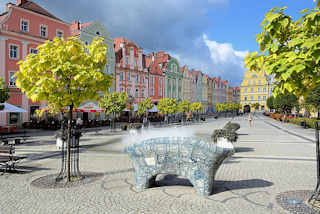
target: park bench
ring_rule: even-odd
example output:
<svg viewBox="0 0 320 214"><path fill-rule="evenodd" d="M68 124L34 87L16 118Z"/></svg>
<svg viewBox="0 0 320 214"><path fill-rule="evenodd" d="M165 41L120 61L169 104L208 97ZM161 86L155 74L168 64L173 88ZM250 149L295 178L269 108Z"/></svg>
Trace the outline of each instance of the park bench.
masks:
<svg viewBox="0 0 320 214"><path fill-rule="evenodd" d="M188 178L196 189L198 194L203 196L207 196L211 194L213 190L213 186L215 175L222 163L226 158L234 153L234 148L232 144L222 145L192 137L164 137L160 138L155 138L142 141L127 147L126 149L134 165L136 176L136 187L139 189L144 189L152 186L155 182L156 176L163 173L168 174L176 174Z"/></svg>
<svg viewBox="0 0 320 214"><path fill-rule="evenodd" d="M1 142L5 145L9 144L10 141L14 142L10 144L19 144L23 141L25 143L27 139L31 137L31 136L24 135L14 136L7 136L9 135L5 136L1 135L0 139L0 143Z"/></svg>
<svg viewBox="0 0 320 214"><path fill-rule="evenodd" d="M25 158L25 157L16 156L14 155L15 151L15 147L13 145L9 145L7 146L0 146L0 166L3 167L5 172L9 170L10 171L15 169L15 164L19 161Z"/></svg>

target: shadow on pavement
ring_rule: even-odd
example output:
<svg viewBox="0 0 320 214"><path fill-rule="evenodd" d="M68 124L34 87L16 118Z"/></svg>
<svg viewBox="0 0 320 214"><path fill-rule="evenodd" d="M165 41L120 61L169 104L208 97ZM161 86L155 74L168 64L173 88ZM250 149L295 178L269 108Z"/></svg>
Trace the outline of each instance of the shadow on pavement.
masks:
<svg viewBox="0 0 320 214"><path fill-rule="evenodd" d="M8 174L27 174L31 173L35 171L38 171L51 170L51 168L34 167L30 166L15 166L15 170L11 170L4 172L4 169L0 169L0 176L1 174L1 173Z"/></svg>
<svg viewBox="0 0 320 214"><path fill-rule="evenodd" d="M247 152L251 152L255 151L255 149L248 147L236 147L235 150L236 153Z"/></svg>

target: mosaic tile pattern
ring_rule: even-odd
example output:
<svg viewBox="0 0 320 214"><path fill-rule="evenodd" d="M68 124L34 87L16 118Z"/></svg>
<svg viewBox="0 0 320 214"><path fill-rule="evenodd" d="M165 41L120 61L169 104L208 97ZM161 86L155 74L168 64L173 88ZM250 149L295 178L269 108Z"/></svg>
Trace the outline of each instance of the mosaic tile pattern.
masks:
<svg viewBox="0 0 320 214"><path fill-rule="evenodd" d="M213 190L213 186L215 175L220 166L225 159L233 154L234 150L233 146L225 147L201 139L190 137L164 137L160 138L155 138L146 140L127 147L126 151L128 152L134 166L136 175L136 188L143 189L150 187L155 183L155 179L157 175L162 173L171 174L177 174L188 178L196 189L198 194L204 196L210 195Z"/></svg>

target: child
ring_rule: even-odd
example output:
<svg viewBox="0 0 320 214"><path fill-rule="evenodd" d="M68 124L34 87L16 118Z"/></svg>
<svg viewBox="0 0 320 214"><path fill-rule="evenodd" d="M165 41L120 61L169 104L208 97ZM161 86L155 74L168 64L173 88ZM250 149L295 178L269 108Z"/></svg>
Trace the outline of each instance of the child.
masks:
<svg viewBox="0 0 320 214"><path fill-rule="evenodd" d="M249 125L250 129L251 127L252 118L250 112L248 117Z"/></svg>

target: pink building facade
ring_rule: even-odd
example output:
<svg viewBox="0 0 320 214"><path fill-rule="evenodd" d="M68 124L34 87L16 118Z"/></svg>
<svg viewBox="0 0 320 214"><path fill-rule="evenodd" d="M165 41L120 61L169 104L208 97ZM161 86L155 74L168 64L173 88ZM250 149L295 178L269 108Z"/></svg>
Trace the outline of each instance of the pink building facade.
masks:
<svg viewBox="0 0 320 214"><path fill-rule="evenodd" d="M40 102L35 103L28 99L26 97L20 90L16 88L15 81L12 77L19 69L17 62L24 60L29 53L38 53L37 46L44 43L47 40L53 40L55 36L67 38L70 34L70 25L54 16L47 11L31 1L25 0L17 0L16 4L8 3L6 6L6 11L0 15L0 77L3 78L10 89L10 98L7 102L21 108L25 109L28 113L12 113L0 114L0 123L6 125L20 125L24 122L28 121L37 108L41 106Z"/></svg>
<svg viewBox="0 0 320 214"><path fill-rule="evenodd" d="M133 42L121 37L122 38L114 38L114 47L116 58L115 81L115 92L126 92L130 96L134 97L134 103L137 103L148 97L149 97L148 90L148 83L149 79L148 74L148 70L146 67L146 58L142 52L142 48L139 48L138 45Z"/></svg>

